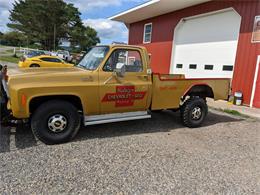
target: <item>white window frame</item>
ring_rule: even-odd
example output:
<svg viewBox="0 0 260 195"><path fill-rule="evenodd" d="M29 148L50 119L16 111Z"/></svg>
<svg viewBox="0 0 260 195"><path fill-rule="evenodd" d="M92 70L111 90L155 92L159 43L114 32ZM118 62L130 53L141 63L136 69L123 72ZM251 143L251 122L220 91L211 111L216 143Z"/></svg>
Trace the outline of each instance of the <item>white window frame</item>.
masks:
<svg viewBox="0 0 260 195"><path fill-rule="evenodd" d="M144 25L143 38L143 43L147 44L145 43L151 43L152 39L152 34L153 24L151 23L147 23ZM151 25L151 26L150 40L149 41L145 41L146 39L145 40L146 32L145 34L146 30L147 25L148 26Z"/></svg>
<svg viewBox="0 0 260 195"><path fill-rule="evenodd" d="M136 57L128 57L128 65L130 65L130 62L131 60L135 61L136 59Z"/></svg>
<svg viewBox="0 0 260 195"><path fill-rule="evenodd" d="M256 17L255 15L253 28L252 32L251 43L260 43L260 41L256 41L252 38L254 38L254 30L256 27L256 23L254 22L256 22L259 17L260 19L260 15L257 15Z"/></svg>

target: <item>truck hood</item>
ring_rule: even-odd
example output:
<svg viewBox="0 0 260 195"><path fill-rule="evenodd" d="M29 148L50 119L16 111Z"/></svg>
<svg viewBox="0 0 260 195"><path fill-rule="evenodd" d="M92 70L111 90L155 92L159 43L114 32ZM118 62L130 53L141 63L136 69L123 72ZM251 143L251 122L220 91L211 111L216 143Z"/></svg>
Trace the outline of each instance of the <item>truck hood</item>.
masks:
<svg viewBox="0 0 260 195"><path fill-rule="evenodd" d="M73 66L75 67L70 67L52 68L21 68L14 70L9 71L8 74L10 78L23 77L30 77L44 75L50 75L59 74L63 74L79 72L85 71L84 70L80 68Z"/></svg>
<svg viewBox="0 0 260 195"><path fill-rule="evenodd" d="M90 71L77 67L68 67L66 68L33 68L21 69L13 71L9 73L8 86L14 88L21 88L40 87L53 86L51 87L60 86L76 85L83 82L81 81L85 79L85 82L94 80L92 79L95 74L93 75L92 71Z"/></svg>

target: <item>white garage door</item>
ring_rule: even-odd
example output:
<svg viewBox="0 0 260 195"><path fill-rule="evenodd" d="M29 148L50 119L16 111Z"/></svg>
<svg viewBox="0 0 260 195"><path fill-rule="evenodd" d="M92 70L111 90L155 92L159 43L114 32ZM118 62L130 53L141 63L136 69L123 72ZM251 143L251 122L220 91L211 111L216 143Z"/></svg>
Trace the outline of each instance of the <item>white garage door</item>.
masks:
<svg viewBox="0 0 260 195"><path fill-rule="evenodd" d="M232 8L221 12L217 12L205 15L198 16L196 17L183 19L175 29L174 42L173 40L174 45L172 53L171 70L170 70L172 74L185 74L186 78L232 78L236 55L239 33L240 29L241 17Z"/></svg>

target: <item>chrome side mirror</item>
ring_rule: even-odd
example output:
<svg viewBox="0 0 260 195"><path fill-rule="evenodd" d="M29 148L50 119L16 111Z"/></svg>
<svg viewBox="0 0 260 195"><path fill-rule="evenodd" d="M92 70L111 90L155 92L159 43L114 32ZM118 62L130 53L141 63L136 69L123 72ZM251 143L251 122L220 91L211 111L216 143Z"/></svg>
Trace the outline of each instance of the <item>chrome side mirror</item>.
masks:
<svg viewBox="0 0 260 195"><path fill-rule="evenodd" d="M124 77L126 72L126 68L124 64L120 63L117 63L116 68L114 71L116 75L116 76L120 77Z"/></svg>

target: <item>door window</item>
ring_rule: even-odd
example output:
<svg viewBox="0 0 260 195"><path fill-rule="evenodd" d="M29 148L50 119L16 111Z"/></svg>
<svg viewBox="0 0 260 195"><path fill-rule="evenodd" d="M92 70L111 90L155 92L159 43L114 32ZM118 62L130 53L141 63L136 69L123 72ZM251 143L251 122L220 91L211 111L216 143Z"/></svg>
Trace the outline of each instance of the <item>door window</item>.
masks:
<svg viewBox="0 0 260 195"><path fill-rule="evenodd" d="M143 65L140 53L136 50L118 49L111 54L109 58L105 64L103 68L104 71L109 72L113 72L116 68L120 68L123 66L125 66L126 72L143 72Z"/></svg>
<svg viewBox="0 0 260 195"><path fill-rule="evenodd" d="M48 62L52 62L59 63L62 61L57 58L39 58L42 60Z"/></svg>

